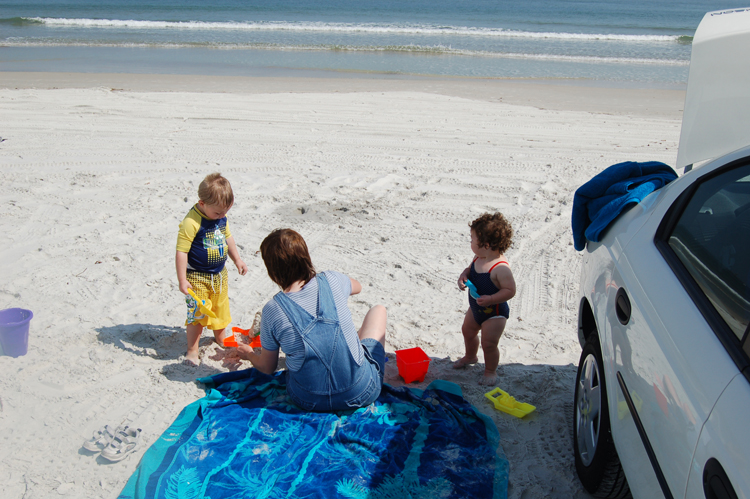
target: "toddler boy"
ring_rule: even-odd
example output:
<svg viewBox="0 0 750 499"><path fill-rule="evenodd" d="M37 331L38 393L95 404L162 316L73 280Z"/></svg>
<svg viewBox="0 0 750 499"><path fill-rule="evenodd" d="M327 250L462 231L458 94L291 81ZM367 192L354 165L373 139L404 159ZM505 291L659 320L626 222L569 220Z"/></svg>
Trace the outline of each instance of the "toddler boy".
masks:
<svg viewBox="0 0 750 499"><path fill-rule="evenodd" d="M176 250L176 268L180 291L186 295L187 311L186 327L187 331L187 351L185 363L195 366L199 365L199 342L204 327L212 330L216 341L222 345L224 330L231 321L228 294L228 280L225 265L227 256L232 259L240 275L247 274L247 266L240 257L234 240L227 225L226 215L234 201L233 192L229 181L218 173L211 173L200 183L198 191L199 201L192 208L180 224ZM201 311L199 304L189 293L189 289L213 312L215 318Z"/></svg>

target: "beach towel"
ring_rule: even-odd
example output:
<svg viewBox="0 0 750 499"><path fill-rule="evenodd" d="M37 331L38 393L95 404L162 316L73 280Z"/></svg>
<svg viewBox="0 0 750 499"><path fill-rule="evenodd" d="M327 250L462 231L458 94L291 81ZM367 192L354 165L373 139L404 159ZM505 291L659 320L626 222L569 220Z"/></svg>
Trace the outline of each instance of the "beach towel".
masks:
<svg viewBox="0 0 750 499"><path fill-rule="evenodd" d="M458 385L444 381L434 381L425 390L392 387L386 384L376 402L364 408L338 413L309 413L294 407L287 398L283 371L269 377L253 368L199 379L206 387L206 396L184 408L175 421L147 451L119 497L123 499L168 498L354 498L507 498L508 464L499 447L499 435L493 421L463 399Z"/></svg>
<svg viewBox="0 0 750 499"><path fill-rule="evenodd" d="M603 231L626 209L640 202L649 194L677 178L676 172L664 163L652 161L653 162L624 162L610 166L577 189L575 193L572 211L572 227L575 249L580 252L586 247L586 240L598 242Z"/></svg>

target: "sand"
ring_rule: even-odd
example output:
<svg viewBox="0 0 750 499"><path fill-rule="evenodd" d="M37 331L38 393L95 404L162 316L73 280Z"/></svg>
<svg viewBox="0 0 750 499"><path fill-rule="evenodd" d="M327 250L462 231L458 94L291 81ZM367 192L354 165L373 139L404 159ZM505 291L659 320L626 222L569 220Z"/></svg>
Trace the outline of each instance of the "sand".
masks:
<svg viewBox="0 0 750 499"><path fill-rule="evenodd" d="M389 311L386 382L401 387L393 351L419 345L432 359L423 387L437 378L459 383L467 399L496 422L510 466L509 498L588 497L576 477L572 451L573 388L580 350L577 338L579 255L573 248L570 219L574 189L609 165L626 160L675 162L684 91L643 90L504 80L351 78L215 78L174 76L1 73L0 90L0 228L6 241L0 249L0 308L20 307L33 310L28 355L0 358L0 490L2 498L116 497L145 452L185 406L204 395L194 378L251 366L203 335L200 368L183 366L185 306L175 278L174 259L177 225L197 198L197 185L206 174L218 170L230 179L237 199L228 220L249 272L241 277L229 262L233 325L249 328L255 314L277 290L267 276L257 251L263 237L276 227L292 227L306 238L318 270L337 269L361 281L365 290L348 301L356 323L372 305L383 303ZM496 411L482 394L489 390L476 384L484 364L456 371L449 364L464 354L460 326L467 307L466 293L457 290L456 278L471 260L468 223L486 211L502 211L514 225L515 238L508 256L518 287L500 349L499 387L538 409L524 420ZM82 449L82 442L103 424L128 424L143 428L143 446L126 460L113 464Z"/></svg>

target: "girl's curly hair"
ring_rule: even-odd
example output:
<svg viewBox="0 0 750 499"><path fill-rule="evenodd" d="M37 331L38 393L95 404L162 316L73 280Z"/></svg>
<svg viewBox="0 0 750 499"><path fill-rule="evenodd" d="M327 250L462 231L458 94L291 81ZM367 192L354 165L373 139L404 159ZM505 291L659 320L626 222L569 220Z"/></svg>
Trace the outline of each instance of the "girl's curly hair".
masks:
<svg viewBox="0 0 750 499"><path fill-rule="evenodd" d="M513 230L510 224L504 216L500 212L492 214L486 213L473 221L469 225L476 235L480 247L489 247L490 249L504 253L508 250L512 242Z"/></svg>

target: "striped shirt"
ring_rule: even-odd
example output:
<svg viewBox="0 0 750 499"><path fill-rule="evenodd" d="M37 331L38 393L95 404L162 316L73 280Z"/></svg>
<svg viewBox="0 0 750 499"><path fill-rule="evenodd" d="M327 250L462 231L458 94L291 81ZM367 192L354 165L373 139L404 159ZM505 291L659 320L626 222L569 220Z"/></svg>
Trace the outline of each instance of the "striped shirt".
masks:
<svg viewBox="0 0 750 499"><path fill-rule="evenodd" d="M275 350L282 349L286 357L286 367L293 371L299 370L304 360L304 343L301 337L294 329L286 315L276 301L272 299L263 307L260 333L262 348L269 350ZM354 360L358 365L362 365L363 359L363 350L347 304L348 298L351 294L351 282L348 276L338 272L330 271L324 271L325 276L329 282L339 319L339 323ZM317 313L318 283L315 277L299 291L285 294L293 301L314 317Z"/></svg>

